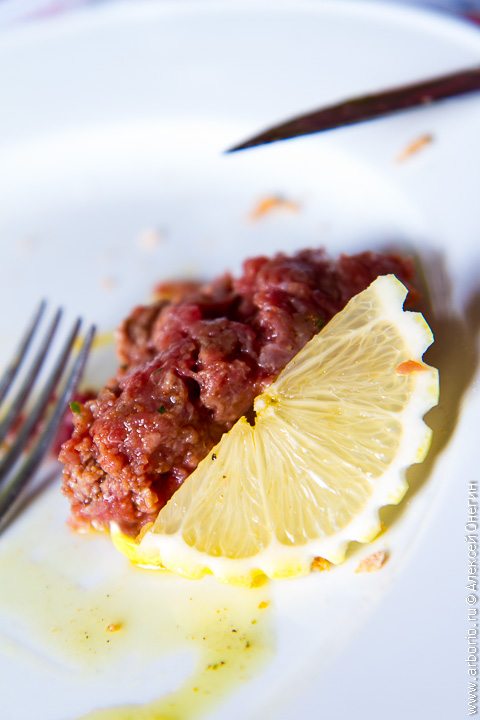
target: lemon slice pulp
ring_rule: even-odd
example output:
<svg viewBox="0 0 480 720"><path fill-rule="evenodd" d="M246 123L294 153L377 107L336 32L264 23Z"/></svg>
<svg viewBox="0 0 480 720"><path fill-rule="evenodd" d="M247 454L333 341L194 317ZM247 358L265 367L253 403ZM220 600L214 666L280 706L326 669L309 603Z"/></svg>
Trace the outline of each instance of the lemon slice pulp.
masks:
<svg viewBox="0 0 480 720"><path fill-rule="evenodd" d="M137 541L126 538L114 523L111 528L113 543L134 562L145 567L163 567L193 579L210 572L229 582L251 583L259 573L272 577L289 577L308 573L314 557L322 557L335 564L343 560L349 541L369 542L379 531L378 511L383 505L399 503L407 488L405 474L409 465L423 461L429 446L431 432L422 417L438 400L438 377L437 370L423 363L422 356L434 338L421 313L402 311L407 289L392 275L377 278L367 289L353 298L289 363L274 382L254 401L255 423L252 427L243 416L199 465L160 512L155 522Z"/></svg>

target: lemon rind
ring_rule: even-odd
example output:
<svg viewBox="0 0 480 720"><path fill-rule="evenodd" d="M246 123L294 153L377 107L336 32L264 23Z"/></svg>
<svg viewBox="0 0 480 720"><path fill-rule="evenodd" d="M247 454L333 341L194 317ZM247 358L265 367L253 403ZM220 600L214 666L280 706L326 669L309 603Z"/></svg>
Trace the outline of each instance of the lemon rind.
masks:
<svg viewBox="0 0 480 720"><path fill-rule="evenodd" d="M416 376L416 382L424 386L422 396L416 395L416 403L410 403L402 415L410 430L405 433L396 459L382 478L382 484L371 496L360 517L355 519L335 535L313 540L305 545L292 547L284 545L275 540L266 548L253 557L233 559L222 557L213 557L187 545L179 534L170 536L147 532L137 546L138 551L127 555L132 562L146 568L166 568L185 577L197 579L211 573L225 582L250 585L260 572L271 578L284 578L308 574L314 557L323 557L336 565L343 561L349 543L354 541L365 543L372 541L380 531L379 510L386 505L397 504L402 500L407 490L406 471L411 465L422 461L428 451L432 431L418 415L420 405L423 414L435 404L435 395L431 392L437 376L435 369L429 368Z"/></svg>
<svg viewBox="0 0 480 720"><path fill-rule="evenodd" d="M265 548L253 556L244 558L214 557L186 544L180 532L170 535L146 532L138 543L124 538L118 528L112 524L112 539L116 547L137 565L150 568L165 568L188 578L195 579L211 573L225 582L250 585L261 573L271 578L283 578L308 574L314 557L322 557L334 564L343 562L349 542L370 542L380 531L379 510L386 505L400 503L407 490L406 471L411 465L421 462L427 454L431 439L431 431L423 420L424 415L438 402L438 370L423 363L423 369L412 374L413 387L409 401L402 413L396 415L403 427L403 434L394 460L369 498L360 515L335 534L315 539L303 545L291 546L280 543L276 538ZM378 304L382 309L384 319L394 324L403 338L408 359L421 361L424 353L433 341L433 334L421 313L404 311L402 307L407 290L394 276L378 277L370 287L375 291Z"/></svg>

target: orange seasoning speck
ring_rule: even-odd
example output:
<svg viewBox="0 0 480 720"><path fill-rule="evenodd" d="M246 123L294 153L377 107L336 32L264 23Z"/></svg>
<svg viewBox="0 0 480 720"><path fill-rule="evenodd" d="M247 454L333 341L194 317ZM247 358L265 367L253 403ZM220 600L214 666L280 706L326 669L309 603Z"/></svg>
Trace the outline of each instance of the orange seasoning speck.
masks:
<svg viewBox="0 0 480 720"><path fill-rule="evenodd" d="M299 204L280 195L271 195L260 199L255 205L250 213L250 220L258 220L277 210L286 210L292 212L298 212L300 208Z"/></svg>
<svg viewBox="0 0 480 720"><path fill-rule="evenodd" d="M402 374L406 375L415 372L422 371L426 370L426 366L422 363L412 360L408 360L401 363L397 366L396 371L398 374Z"/></svg>
<svg viewBox="0 0 480 720"><path fill-rule="evenodd" d="M406 160L420 151L429 145L433 142L433 135L429 133L425 133L412 141L407 145L397 157L397 162L402 162Z"/></svg>
<svg viewBox="0 0 480 720"><path fill-rule="evenodd" d="M318 572L327 571L331 569L332 563L325 559L321 557L315 557L311 564L311 572Z"/></svg>
<svg viewBox="0 0 480 720"><path fill-rule="evenodd" d="M201 285L199 282L187 279L182 280L178 280L161 282L155 286L153 295L155 300L163 300L168 302L177 303L181 301L190 294L195 293Z"/></svg>

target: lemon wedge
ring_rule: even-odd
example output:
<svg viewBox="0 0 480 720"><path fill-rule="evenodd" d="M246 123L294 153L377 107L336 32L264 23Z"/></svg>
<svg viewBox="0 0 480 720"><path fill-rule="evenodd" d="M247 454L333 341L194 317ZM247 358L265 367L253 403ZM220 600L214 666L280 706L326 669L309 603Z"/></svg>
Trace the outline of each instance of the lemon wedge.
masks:
<svg viewBox="0 0 480 720"><path fill-rule="evenodd" d="M425 424L422 416L438 402L438 371L422 362L422 355L434 339L422 314L402 310L407 289L392 275L378 277L367 289L353 298L289 363L274 382L254 401L255 423L251 426L243 416L199 465L160 512L154 524L136 540L127 539L114 523L111 528L113 543L135 563L147 567L163 567L193 579L210 572L224 581L251 584L258 576L289 577L308 573L316 556L336 564L342 561L350 541L369 542L380 530L378 511L383 505L399 503L407 489L405 474L409 465L423 461L430 443L431 431Z"/></svg>

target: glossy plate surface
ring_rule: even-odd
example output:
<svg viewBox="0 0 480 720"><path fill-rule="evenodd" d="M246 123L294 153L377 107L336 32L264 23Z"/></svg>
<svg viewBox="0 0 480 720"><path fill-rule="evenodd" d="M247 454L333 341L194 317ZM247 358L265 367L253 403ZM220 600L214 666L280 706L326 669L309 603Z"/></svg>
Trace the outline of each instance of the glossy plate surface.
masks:
<svg viewBox="0 0 480 720"><path fill-rule="evenodd" d="M470 97L364 125L231 156L222 155L223 149L277 120L350 96L479 63L480 35L473 27L435 15L368 2L336 2L118 3L3 34L0 40L0 244L0 365L6 360L18 331L42 295L110 331L133 305L146 300L155 281L178 276L210 277L227 269L238 271L244 257L323 244L332 253L394 246L407 247L419 257L431 288L437 348L428 359L442 370L442 405L433 418L436 436L432 458L411 478L412 489L398 512L387 514L388 531L371 546L359 548L339 570L268 587L270 657L208 710L208 718L361 718L460 717L466 703L464 531L468 481L478 480L479 387L475 369L479 315L480 268L478 194L480 183L480 97ZM177 688L194 669L195 655L188 644L157 640L159 650L144 652L150 636L144 626L138 646L85 663L85 646L76 656L53 642L55 613L39 589L47 571L60 576L70 615L58 609L59 623L72 624L77 603L85 611L92 588L131 586L148 594L160 582L181 606L191 588L184 580L139 576L100 538L75 538L63 527L67 509L55 484L0 541L0 663L2 716L8 720L72 720L100 707L145 702ZM279 211L253 223L249 216L259 198L277 193L299 205L298 212ZM388 549L392 558L378 574L355 575L359 559L378 549ZM38 574L36 601L19 604L14 598L30 592L24 582L26 546ZM108 352L98 352L91 362L90 379L107 378L112 367ZM216 585L208 580L192 591L205 607L220 602ZM427 134L433 140L401 163L397 159L410 143ZM34 615L50 618L49 632L36 633ZM236 602L229 590L221 589L221 600Z"/></svg>

